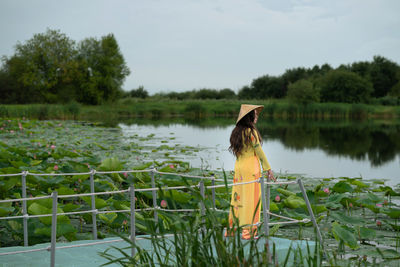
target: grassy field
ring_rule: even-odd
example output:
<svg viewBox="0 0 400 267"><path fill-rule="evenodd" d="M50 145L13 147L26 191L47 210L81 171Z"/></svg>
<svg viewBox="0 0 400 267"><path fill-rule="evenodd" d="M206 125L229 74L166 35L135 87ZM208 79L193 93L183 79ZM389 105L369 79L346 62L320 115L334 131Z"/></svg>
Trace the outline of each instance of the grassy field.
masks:
<svg viewBox="0 0 400 267"><path fill-rule="evenodd" d="M340 119L357 118L355 119L374 118L380 118L391 119L400 117L400 106L390 106L359 104L331 103L320 103L304 105L299 105L293 104L284 100L248 100L244 101L234 100L185 100L181 101L177 100L151 100L131 99L123 99L115 103L104 104L97 106L87 106L76 103L62 104L38 104L16 105L0 105L0 117L19 118L23 117L27 118L42 119L69 119L90 120L103 119L106 117L111 119L123 117L165 118L180 117L200 118L215 117L235 117L238 113L241 104L245 103L260 104L265 106L264 111L260 117L265 117L291 119L301 118L324 119L336 118Z"/></svg>

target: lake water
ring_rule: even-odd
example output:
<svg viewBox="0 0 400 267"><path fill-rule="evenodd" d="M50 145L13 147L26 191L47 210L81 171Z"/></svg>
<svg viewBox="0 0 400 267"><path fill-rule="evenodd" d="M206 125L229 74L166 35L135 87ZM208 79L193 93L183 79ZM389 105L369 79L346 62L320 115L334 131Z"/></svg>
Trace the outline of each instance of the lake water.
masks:
<svg viewBox="0 0 400 267"><path fill-rule="evenodd" d="M365 179L388 179L387 184L392 185L400 183L400 124L393 122L340 122L272 121L259 122L258 127L263 137L263 149L273 170L280 173L299 174L310 177L361 177ZM213 170L218 169L233 170L235 159L228 151L230 134L235 125L227 120L221 122L221 126L191 123L157 122L119 123L125 137L135 134L153 134L161 139L169 138L169 145L184 145L199 147L199 152L194 155L182 155L181 159L189 161L193 167L199 167Z"/></svg>

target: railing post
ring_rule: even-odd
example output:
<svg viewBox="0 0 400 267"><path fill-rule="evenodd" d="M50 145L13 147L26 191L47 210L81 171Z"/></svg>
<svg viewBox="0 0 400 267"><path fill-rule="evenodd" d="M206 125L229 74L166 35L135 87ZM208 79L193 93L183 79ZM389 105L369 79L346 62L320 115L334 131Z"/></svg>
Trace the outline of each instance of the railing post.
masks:
<svg viewBox="0 0 400 267"><path fill-rule="evenodd" d="M264 177L262 175L260 178L261 194L262 200L263 218L264 222L263 224L264 232L267 239L269 236L269 218L268 214L269 210L268 209L265 191Z"/></svg>
<svg viewBox="0 0 400 267"><path fill-rule="evenodd" d="M51 235L51 265L49 266L54 267L55 265L55 258L56 248L57 228L57 207L58 197L58 193L57 191L53 191L52 196L52 216Z"/></svg>
<svg viewBox="0 0 400 267"><path fill-rule="evenodd" d="M265 243L268 255L269 260L270 262L270 256L271 256L270 252L269 243L269 205L267 205L266 194L265 189L264 178L262 174L259 180L259 181L261 188L262 207L263 211L263 225L265 237L266 240Z"/></svg>
<svg viewBox="0 0 400 267"><path fill-rule="evenodd" d="M130 204L131 210L130 219L131 223L130 228L130 239L132 243L131 254L132 257L136 256L135 255L135 189L133 183L130 187Z"/></svg>
<svg viewBox="0 0 400 267"><path fill-rule="evenodd" d="M201 206L201 215L204 216L205 214L205 203L204 205L205 197L205 191L204 182L202 179L199 184L200 184L200 193L202 197Z"/></svg>
<svg viewBox="0 0 400 267"><path fill-rule="evenodd" d="M311 218L313 224L316 230L318 238L323 249L324 249L323 241L322 236L320 232L319 227L317 223L310 203L304 187L301 179L297 179L297 181L298 183L303 196L306 203L307 208ZM324 252L325 254L325 251Z"/></svg>
<svg viewBox="0 0 400 267"><path fill-rule="evenodd" d="M216 208L216 202L215 197L216 199L215 193L215 189L216 188L212 187L212 198L214 211ZM215 186L215 178L213 175L212 180L212 186Z"/></svg>
<svg viewBox="0 0 400 267"><path fill-rule="evenodd" d="M204 182L202 179L199 184L200 186L200 192L202 199L200 204L201 206L201 213L203 225L204 223L205 225L205 218L204 219L205 213L205 191ZM205 226L204 224L203 227L203 233L206 233Z"/></svg>
<svg viewBox="0 0 400 267"><path fill-rule="evenodd" d="M24 215L23 222L23 226L24 242L24 246L28 246L28 219L27 208L27 204L26 200L23 200L22 203L23 217ZM28 173L28 171L23 171L22 174L22 198L26 198L27 197L26 188L26 177Z"/></svg>
<svg viewBox="0 0 400 267"><path fill-rule="evenodd" d="M268 174L267 179L268 184L267 182L266 200L266 206L268 213L267 211L267 215L266 213L268 223L269 223L270 217L270 213L269 215L270 209L270 191L271 185L268 183L272 180L270 180L270 176ZM269 226L268 228L268 236L269 234Z"/></svg>
<svg viewBox="0 0 400 267"><path fill-rule="evenodd" d="M91 195L91 207L93 211L92 214L92 225L93 239L96 240L97 240L97 212L95 202L95 196L93 195ZM94 175L96 171L92 169L90 175L90 187L91 193L95 193L94 179Z"/></svg>
<svg viewBox="0 0 400 267"><path fill-rule="evenodd" d="M155 223L159 222L158 221L157 206L157 193L155 189L152 190L153 203L154 211L154 215ZM155 173L154 169L150 171L151 177L151 182L152 188L155 188Z"/></svg>

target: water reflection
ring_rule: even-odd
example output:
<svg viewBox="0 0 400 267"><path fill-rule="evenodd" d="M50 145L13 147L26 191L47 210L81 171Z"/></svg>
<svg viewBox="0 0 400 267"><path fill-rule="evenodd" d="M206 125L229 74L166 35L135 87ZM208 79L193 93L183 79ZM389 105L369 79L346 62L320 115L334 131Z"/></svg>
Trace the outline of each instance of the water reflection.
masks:
<svg viewBox="0 0 400 267"><path fill-rule="evenodd" d="M264 140L263 148L274 171L281 173L296 173L311 177L362 177L366 179L387 179L389 184L393 185L397 184L400 178L400 121L298 121L268 120L262 119L258 125ZM199 147L199 152L192 155L174 155L179 160L189 161L192 166L212 170L233 170L235 160L233 155L228 152L230 134L234 126L235 118L222 118L197 121L181 118L152 120L135 119L119 122L124 136L128 137L133 134L140 136L146 136L152 133L161 140L168 140L169 146L190 146Z"/></svg>
<svg viewBox="0 0 400 267"><path fill-rule="evenodd" d="M324 151L328 156L344 156L349 157L354 160L365 161L369 161L372 167L380 166L395 159L397 155L400 155L400 120L380 121L344 121L340 120L324 121L300 120L268 120L264 119L258 122L258 127L265 141L279 141L286 149L290 149L295 151L314 150L316 149ZM206 129L225 128L234 126L234 118L217 118L197 119L179 118L145 119L131 118L117 121L113 120L113 124L121 122L126 125L130 125L134 124L143 126L162 127L172 125L187 125L195 128Z"/></svg>
<svg viewBox="0 0 400 267"><path fill-rule="evenodd" d="M330 121L326 122L316 121L275 121L265 121L258 126L265 139L270 140L278 140L287 148L302 151L306 149L318 149L322 150L329 155L338 156L347 156L354 160L368 160L372 166L379 166L395 159L400 153L400 123L397 121L383 122L337 121Z"/></svg>

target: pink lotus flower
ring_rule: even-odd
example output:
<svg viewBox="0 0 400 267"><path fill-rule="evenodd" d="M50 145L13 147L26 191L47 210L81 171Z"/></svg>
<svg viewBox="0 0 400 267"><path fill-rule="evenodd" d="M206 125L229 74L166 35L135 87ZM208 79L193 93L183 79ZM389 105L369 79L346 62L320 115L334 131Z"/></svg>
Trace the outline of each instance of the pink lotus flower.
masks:
<svg viewBox="0 0 400 267"><path fill-rule="evenodd" d="M3 126L2 128L1 126L0 130L4 130Z"/></svg>
<svg viewBox="0 0 400 267"><path fill-rule="evenodd" d="M48 151L48 155L51 155L51 153L52 152Z"/></svg>
<svg viewBox="0 0 400 267"><path fill-rule="evenodd" d="M59 169L58 165L54 165L54 170L58 171L57 170Z"/></svg>
<svg viewBox="0 0 400 267"><path fill-rule="evenodd" d="M10 133L14 133L14 131L12 130L10 130Z"/></svg>
<svg viewBox="0 0 400 267"><path fill-rule="evenodd" d="M162 200L160 205L161 205L162 208L166 208L167 206L167 202L164 200Z"/></svg>
<svg viewBox="0 0 400 267"><path fill-rule="evenodd" d="M53 150L57 147L55 145L51 145L50 149L51 148Z"/></svg>
<svg viewBox="0 0 400 267"><path fill-rule="evenodd" d="M172 164L168 166L173 169L174 167L174 165Z"/></svg>
<svg viewBox="0 0 400 267"><path fill-rule="evenodd" d="M378 207L382 207L382 204L377 203L376 206Z"/></svg>
<svg viewBox="0 0 400 267"><path fill-rule="evenodd" d="M330 193L330 192L329 188L324 188L323 191L328 194Z"/></svg>
<svg viewBox="0 0 400 267"><path fill-rule="evenodd" d="M61 127L62 125L63 124L59 123L58 126Z"/></svg>
<svg viewBox="0 0 400 267"><path fill-rule="evenodd" d="M351 203L349 203L349 207L352 208L353 206L353 204Z"/></svg>
<svg viewBox="0 0 400 267"><path fill-rule="evenodd" d="M281 199L279 195L278 194L275 198L275 202L280 202Z"/></svg>
<svg viewBox="0 0 400 267"><path fill-rule="evenodd" d="M128 177L128 173L126 172L125 172L122 174L126 177Z"/></svg>
<svg viewBox="0 0 400 267"><path fill-rule="evenodd" d="M380 227L382 226L382 222L378 220L377 219L376 224L379 228Z"/></svg>

